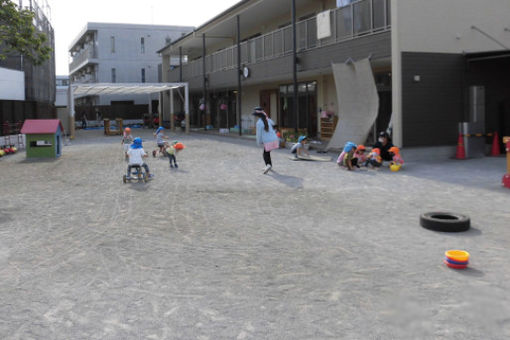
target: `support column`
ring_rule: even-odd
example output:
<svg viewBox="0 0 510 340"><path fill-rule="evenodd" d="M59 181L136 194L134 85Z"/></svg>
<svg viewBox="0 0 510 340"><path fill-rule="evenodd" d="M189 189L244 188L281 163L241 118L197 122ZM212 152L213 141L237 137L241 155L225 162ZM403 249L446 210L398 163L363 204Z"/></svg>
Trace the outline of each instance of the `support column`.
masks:
<svg viewBox="0 0 510 340"><path fill-rule="evenodd" d="M397 0L391 0L391 16L392 26L391 35L392 55L391 59L392 63L392 68L391 72L392 78L392 115L393 131L392 135L393 143L401 148L405 146L403 143L403 126L402 97L402 78L401 57L401 53L399 41L398 26Z"/></svg>
<svg viewBox="0 0 510 340"><path fill-rule="evenodd" d="M189 114L189 86L187 82L185 86L184 107L185 112L186 128L186 134L189 134L190 123Z"/></svg>
<svg viewBox="0 0 510 340"><path fill-rule="evenodd" d="M179 82L182 82L182 46L180 46L179 49Z"/></svg>
<svg viewBox="0 0 510 340"><path fill-rule="evenodd" d="M205 118L204 124L204 128L208 123L207 111L208 113L207 104L207 84L206 63L206 39L205 34L206 33L202 34L202 38L203 42L202 41L203 49L202 57L203 61L203 97L204 111L203 109L204 115L204 120Z"/></svg>
<svg viewBox="0 0 510 340"><path fill-rule="evenodd" d="M70 115L69 124L70 124L69 129L70 139L74 139L75 137L75 115L74 90L72 84L69 84L68 91L68 101L69 117Z"/></svg>
<svg viewBox="0 0 510 340"><path fill-rule="evenodd" d="M242 85L241 78L242 74L241 45L240 20L240 16L238 15L236 16L237 26L237 48L238 70L238 76L237 99L237 103L238 107L237 112L237 124L239 128L239 135L242 136Z"/></svg>
<svg viewBox="0 0 510 340"><path fill-rule="evenodd" d="M175 127L174 112L174 100L173 89L172 89L168 92L170 92L170 129L173 131L175 131Z"/></svg>
<svg viewBox="0 0 510 340"><path fill-rule="evenodd" d="M149 98L148 107L149 114L152 118L152 95L150 94L148 94L148 100Z"/></svg>
<svg viewBox="0 0 510 340"><path fill-rule="evenodd" d="M293 113L296 120L295 125L295 129L297 133L299 126L299 107L297 102L298 100L298 96L297 73L297 43L296 20L296 5L295 0L292 0L292 23L293 55L293 63L292 61L293 67Z"/></svg>
<svg viewBox="0 0 510 340"><path fill-rule="evenodd" d="M162 117L163 101L163 93L161 92L159 92L159 96L158 111L159 122L159 126L162 126L162 122L163 116Z"/></svg>

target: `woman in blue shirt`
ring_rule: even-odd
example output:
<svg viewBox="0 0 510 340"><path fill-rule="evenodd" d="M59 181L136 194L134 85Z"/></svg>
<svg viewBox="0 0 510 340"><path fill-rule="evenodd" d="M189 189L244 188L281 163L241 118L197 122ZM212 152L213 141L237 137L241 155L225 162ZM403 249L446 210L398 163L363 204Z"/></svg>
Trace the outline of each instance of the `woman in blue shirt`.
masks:
<svg viewBox="0 0 510 340"><path fill-rule="evenodd" d="M273 149L278 149L279 145L279 141L273 127L274 123L260 107L254 109L253 115L259 118L256 124L256 137L257 145L263 145L264 150L263 153L263 158L266 165L263 172L265 175L272 167L272 163L270 153Z"/></svg>

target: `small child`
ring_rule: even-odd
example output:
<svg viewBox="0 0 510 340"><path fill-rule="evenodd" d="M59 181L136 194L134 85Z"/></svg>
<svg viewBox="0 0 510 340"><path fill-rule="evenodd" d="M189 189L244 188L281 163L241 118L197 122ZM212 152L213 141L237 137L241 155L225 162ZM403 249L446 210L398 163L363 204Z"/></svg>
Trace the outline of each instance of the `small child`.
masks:
<svg viewBox="0 0 510 340"><path fill-rule="evenodd" d="M171 168L178 168L178 164L176 162L176 154L185 148L184 144L181 143L177 141L173 141L171 144L167 143L166 142L166 147L165 151L169 159L170 167Z"/></svg>
<svg viewBox="0 0 510 340"><path fill-rule="evenodd" d="M359 168L360 168L360 165L363 165L366 161L367 158L365 154L366 149L364 145L358 145L355 152L354 157L352 161L353 165Z"/></svg>
<svg viewBox="0 0 510 340"><path fill-rule="evenodd" d="M169 138L163 133L164 128L160 126L156 131L154 134L155 135L158 148L158 149L153 150L152 154L154 158L157 154L159 152L160 156L162 154L164 154L165 146L165 142L164 140Z"/></svg>
<svg viewBox="0 0 510 340"><path fill-rule="evenodd" d="M148 178L152 178L154 176L150 172L148 165L143 161L143 157L147 157L147 153L144 150L142 144L142 140L139 136L133 140L133 141L127 153L129 157L127 172L127 179L130 179L132 167L136 165L144 167Z"/></svg>
<svg viewBox="0 0 510 340"><path fill-rule="evenodd" d="M388 151L389 153L392 157L392 162L390 162L390 166L392 164L396 164L401 166L404 164L404 160L401 157L399 148L395 146L392 146Z"/></svg>
<svg viewBox="0 0 510 340"><path fill-rule="evenodd" d="M128 155L127 153L131 144L133 141L133 137L131 134L131 130L128 126L124 129L123 136L121 143L123 146L124 151L126 160L128 159Z"/></svg>
<svg viewBox="0 0 510 340"><path fill-rule="evenodd" d="M380 155L380 149L378 148L374 148L368 155L365 165L366 166L370 165L373 168L379 168L382 164L382 159Z"/></svg>
<svg viewBox="0 0 510 340"><path fill-rule="evenodd" d="M295 154L295 158L299 158L297 157L302 156L308 157L310 156L309 152L306 150L305 146L308 140L307 138L308 137L303 135L298 138L298 143L295 144L291 149L291 153Z"/></svg>
<svg viewBox="0 0 510 340"><path fill-rule="evenodd" d="M347 152L348 152L352 149L357 147L355 143L348 141L343 148L343 151L342 151L337 159L337 164L340 166L344 166L344 162L343 161Z"/></svg>

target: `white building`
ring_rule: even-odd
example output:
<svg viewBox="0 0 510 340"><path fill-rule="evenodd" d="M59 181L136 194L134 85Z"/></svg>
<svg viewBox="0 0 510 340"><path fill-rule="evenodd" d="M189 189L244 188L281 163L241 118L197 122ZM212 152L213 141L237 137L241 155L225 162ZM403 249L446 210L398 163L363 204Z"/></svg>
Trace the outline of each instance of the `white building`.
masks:
<svg viewBox="0 0 510 340"><path fill-rule="evenodd" d="M194 27L127 24L88 23L69 46L70 59L69 70L71 83L153 83L161 81L161 59L158 55L157 50L193 30ZM77 105L83 104L92 105L109 105L117 103L130 104L149 104L149 96L100 96L82 98L77 100Z"/></svg>

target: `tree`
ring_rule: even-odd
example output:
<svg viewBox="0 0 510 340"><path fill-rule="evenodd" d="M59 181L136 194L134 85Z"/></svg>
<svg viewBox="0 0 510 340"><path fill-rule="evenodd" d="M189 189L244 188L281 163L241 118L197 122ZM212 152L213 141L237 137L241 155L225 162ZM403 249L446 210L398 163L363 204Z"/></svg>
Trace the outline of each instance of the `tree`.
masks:
<svg viewBox="0 0 510 340"><path fill-rule="evenodd" d="M29 59L35 65L40 65L51 57L52 48L47 43L48 40L46 34L37 31L33 23L35 14L31 11L27 9L18 8L16 4L10 0L0 0L0 61L13 53L20 54Z"/></svg>

